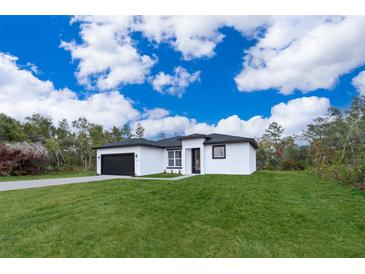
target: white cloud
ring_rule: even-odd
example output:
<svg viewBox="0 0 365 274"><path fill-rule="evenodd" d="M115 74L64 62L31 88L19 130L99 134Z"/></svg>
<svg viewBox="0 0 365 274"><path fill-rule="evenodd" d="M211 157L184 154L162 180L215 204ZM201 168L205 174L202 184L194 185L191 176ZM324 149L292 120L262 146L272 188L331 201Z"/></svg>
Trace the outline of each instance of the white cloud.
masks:
<svg viewBox="0 0 365 274"><path fill-rule="evenodd" d="M121 125L132 120L138 119L140 114L124 96L117 92L90 95L86 99L82 100L78 99L76 93L66 88L58 90L54 87L53 83L49 81L43 81L34 76L31 71L21 68L16 64L17 58L0 52L0 112L22 120L27 116L38 113L51 117L57 122L64 118L70 121L74 120L80 117L86 117L89 121L102 124L107 128L116 125Z"/></svg>
<svg viewBox="0 0 365 274"><path fill-rule="evenodd" d="M190 60L195 58L212 57L215 53L215 48L217 44L223 40L224 36L219 30L221 27L228 26L232 27L244 34L250 36L254 34L254 30L260 26L264 25L272 17L256 16L143 16L138 18L134 27L135 31L140 31L151 41L158 43L164 42L168 43L178 51L182 53L184 60Z"/></svg>
<svg viewBox="0 0 365 274"><path fill-rule="evenodd" d="M270 117L254 116L247 120L240 119L236 114L220 120L216 125L210 125L206 123L199 123L194 119L189 119L183 116L170 116L159 119L148 118L140 121L145 128L145 137L153 137L161 133L168 135L180 134L203 133L220 133L251 137L258 137L262 135L270 123L275 121L282 125L285 129L285 134L297 134L316 118L325 114L330 106L330 101L326 98L311 96L313 97L304 97L291 100L286 103L280 103L272 107Z"/></svg>
<svg viewBox="0 0 365 274"><path fill-rule="evenodd" d="M159 17L153 16L140 17L139 24L136 25L136 29L142 31L145 36L158 43L163 42L168 42L177 50L181 52L186 60L203 57L211 57L214 53L214 49L217 43L223 39L223 35L217 31L217 28L220 23L219 17L213 16L163 16Z"/></svg>
<svg viewBox="0 0 365 274"><path fill-rule="evenodd" d="M362 33L365 27L365 17L358 16L348 17L311 17L302 16L298 17L276 17L269 25L264 36L258 40L256 45L246 51L244 58L243 69L235 78L239 90L249 92L273 88L278 89L284 94L290 94L295 90L307 92L322 88L329 89L333 87L339 76L365 63L365 37Z"/></svg>
<svg viewBox="0 0 365 274"><path fill-rule="evenodd" d="M333 87L340 76L365 63L365 36L361 35L365 25L365 18L360 16L345 17L323 16L139 16L135 17L131 16L94 16L92 17L77 17L73 20L81 23L80 29L81 45L74 42L62 42L61 46L70 51L72 58L78 62L77 78L81 84L106 90L133 83L143 83L150 72L151 67L155 64L157 57L145 55L138 50L132 36L136 32L140 32L151 42L158 44L167 43L180 52L185 60L214 56L216 45L225 39L221 27L232 27L246 37L258 40L254 46L245 51L242 71L235 78L238 89L244 92L250 92L274 88L285 94L290 94L295 90L307 92L322 88L329 89ZM161 73L159 81L163 82L170 79L167 74Z"/></svg>
<svg viewBox="0 0 365 274"><path fill-rule="evenodd" d="M139 121L145 129L144 137L149 138L154 137L162 133L169 135L179 135L184 133L188 129L192 127L196 124L196 121L183 116L175 115L177 116L171 116L155 119L151 118ZM132 125L132 129L136 127L137 121Z"/></svg>
<svg viewBox="0 0 365 274"><path fill-rule="evenodd" d="M353 78L352 83L356 88L358 90L359 94L365 96L365 71L361 71L357 76Z"/></svg>
<svg viewBox="0 0 365 274"><path fill-rule="evenodd" d="M171 113L169 111L163 108L154 108L152 109L145 109L142 117L148 119L159 119L167 116Z"/></svg>
<svg viewBox="0 0 365 274"><path fill-rule="evenodd" d="M102 90L110 90L121 85L143 83L151 68L156 61L156 58L141 54L135 46L130 34L130 28L133 23L133 17L127 16L121 16L115 17L111 16L97 17L76 17L71 22L80 22L80 36L82 40L82 44L77 44L76 41L68 42L62 41L61 46L70 52L73 60L78 60L78 69L76 76L79 82L89 88L98 88Z"/></svg>
<svg viewBox="0 0 365 274"><path fill-rule="evenodd" d="M122 125L127 122L135 122L140 121L146 129L145 137L153 137L162 132L168 135L180 134L197 132L204 133L218 132L236 135L256 137L261 135L270 122L276 121L285 127L287 134L299 133L303 128L315 118L324 114L329 106L329 99L317 97L305 97L291 100L286 103L281 103L272 107L270 117L254 116L247 120L240 119L236 114L220 120L215 126L205 123L200 123L193 119L181 115L169 116L169 110L161 108L148 109L141 113L134 108L131 102L118 92L93 94L82 100L78 98L76 93L68 89L56 89L51 81L43 81L34 76L32 72L17 65L17 58L0 52L0 108L2 112L18 119L22 119L37 112L50 117L56 122L64 118L71 121L80 117L86 117L89 121L101 124L108 128L114 125Z"/></svg>
<svg viewBox="0 0 365 274"><path fill-rule="evenodd" d="M181 97L185 91L185 90L189 85L198 80L201 72L197 71L193 73L189 73L184 67L179 66L174 69L174 74L172 75L166 74L163 72L158 73L158 74L151 78L151 83L154 89L159 92L165 94L175 95Z"/></svg>

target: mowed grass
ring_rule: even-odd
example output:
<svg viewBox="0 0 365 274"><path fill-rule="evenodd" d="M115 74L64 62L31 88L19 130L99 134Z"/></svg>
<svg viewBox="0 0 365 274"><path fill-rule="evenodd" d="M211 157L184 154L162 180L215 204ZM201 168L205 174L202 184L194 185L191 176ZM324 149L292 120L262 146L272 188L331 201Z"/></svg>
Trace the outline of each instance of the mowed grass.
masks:
<svg viewBox="0 0 365 274"><path fill-rule="evenodd" d="M0 182L7 181L31 180L38 179L46 179L59 178L76 177L91 176L96 175L95 169L89 169L91 170L70 171L50 172L43 174L35 175L15 176L0 176Z"/></svg>
<svg viewBox="0 0 365 274"><path fill-rule="evenodd" d="M182 174L172 173L156 173L158 174L153 174L141 176L141 177L156 178L172 178L182 176Z"/></svg>
<svg viewBox="0 0 365 274"><path fill-rule="evenodd" d="M0 192L0 257L365 257L365 193L334 182L329 182L301 172L258 172L251 176L215 175L197 176L177 181L117 180L4 192Z"/></svg>

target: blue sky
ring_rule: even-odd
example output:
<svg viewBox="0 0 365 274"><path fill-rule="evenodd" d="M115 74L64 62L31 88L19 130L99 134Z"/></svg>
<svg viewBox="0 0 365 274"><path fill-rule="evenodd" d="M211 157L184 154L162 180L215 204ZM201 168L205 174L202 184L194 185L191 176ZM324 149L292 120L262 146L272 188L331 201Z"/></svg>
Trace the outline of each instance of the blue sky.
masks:
<svg viewBox="0 0 365 274"><path fill-rule="evenodd" d="M351 103L352 98L362 92L360 85L353 85L352 81L364 70L365 56L357 60L363 55L356 39L352 37L343 37L347 45L355 44L353 49L332 46L332 36L341 35L341 26L347 24L361 27L363 20L348 22L343 19L337 19L330 23L320 18L298 17L300 21L263 18L256 20L224 19L210 18L201 23L199 18L189 25L184 21L165 19L160 22L144 20L137 17L132 20L144 22L130 30L122 30L130 27L130 23L100 19L80 18L71 23L72 17L66 16L0 16L0 53L17 59L9 62L15 67L11 77L27 78L23 86L31 85L30 91L26 90L21 92L37 92L37 86L47 82L54 85L45 92L58 92L66 88L76 97L72 102L81 102L97 94L119 93L123 102L120 106L128 113L104 113L106 106L96 107L94 113L86 115L92 121L101 123L107 127L127 122L133 124L141 120L147 129L147 136L152 137L163 131L167 135L183 132L218 131L240 135L260 135L269 122L276 118L288 128L288 133L296 133L315 116L322 115L329 104L344 109ZM51 111L53 104L43 111L35 102L44 100L37 97L29 100L28 105L25 97L21 109L11 109L9 101L0 111L21 119L37 110L57 120L62 116L62 110ZM318 45L326 44L317 52L306 48L305 38L314 34L324 41ZM123 61L125 55L112 52L121 48L108 45L128 45L128 55L132 48L137 51L136 63L129 56ZM99 59L93 59L99 54L111 54L112 58L98 71ZM159 74L169 81L160 91L153 81ZM114 78L107 88L99 86L97 80L107 77L110 81L112 73ZM136 71L137 77L121 76L130 64ZM2 95L6 100L12 95L9 85L3 88L8 91ZM147 56L152 62L141 65L140 56ZM94 47L90 41L100 39L106 42ZM25 75L26 71L39 82L35 85ZM298 126L292 120L293 114L301 117ZM259 65L243 59L248 57L261 61ZM184 72L183 76L173 73L178 66ZM275 59L262 54L263 50L276 55ZM312 55L307 57L311 62L303 61L303 54L308 52ZM88 33L83 37L80 31L86 26ZM240 85L236 78L241 72L243 81ZM288 35L281 39L277 29ZM294 62L289 66L289 73L285 65L285 61ZM82 77L76 73L81 70L87 71ZM81 114L77 113L68 116L70 120ZM329 37L321 34L333 31L333 35ZM99 109L102 113L104 119L97 118ZM120 63L114 64L113 58L120 58ZM108 42L119 34L122 38ZM6 81L0 77L0 88ZM278 105L276 115L271 109ZM292 37L296 32L301 33L299 37ZM151 115L151 110L158 110L155 115ZM255 48L260 52L248 53ZM8 60L3 62L4 71L7 64ZM262 116L257 120L251 118L256 116ZM105 35L109 30L114 35ZM38 69L32 71L32 64ZM102 24L106 29L98 29ZM328 27L323 32L320 27ZM297 109L299 113L292 114Z"/></svg>

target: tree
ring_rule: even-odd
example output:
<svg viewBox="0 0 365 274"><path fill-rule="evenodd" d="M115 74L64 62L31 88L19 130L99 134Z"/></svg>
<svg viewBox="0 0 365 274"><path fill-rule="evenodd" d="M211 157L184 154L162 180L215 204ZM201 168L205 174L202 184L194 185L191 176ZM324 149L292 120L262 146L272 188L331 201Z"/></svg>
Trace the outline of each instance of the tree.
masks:
<svg viewBox="0 0 365 274"><path fill-rule="evenodd" d="M124 139L128 139L132 138L133 135L132 132L130 125L127 122L122 128L121 132L123 140Z"/></svg>
<svg viewBox="0 0 365 274"><path fill-rule="evenodd" d="M143 127L141 123L138 123L135 131L135 135L140 138L142 138L144 134L145 129Z"/></svg>
<svg viewBox="0 0 365 274"><path fill-rule="evenodd" d="M65 165L70 166L77 163L77 159L75 159L76 145L76 140L75 133L72 133L68 122L65 118L59 122L57 129L56 127L56 139L58 143L60 150L60 160L64 166Z"/></svg>
<svg viewBox="0 0 365 274"><path fill-rule="evenodd" d="M111 137L111 142L121 142L123 140L123 136L122 131L121 129L115 126L113 126L110 133Z"/></svg>
<svg viewBox="0 0 365 274"><path fill-rule="evenodd" d="M59 144L55 138L47 138L45 142L45 146L48 152L54 157L54 161L50 160L54 163L53 168L55 170L60 168L60 159L61 155L60 148Z"/></svg>
<svg viewBox="0 0 365 274"><path fill-rule="evenodd" d="M0 114L0 141L5 142L17 142L24 141L26 140L26 136L23 131L22 124L14 119L4 114Z"/></svg>
<svg viewBox="0 0 365 274"><path fill-rule="evenodd" d="M259 145L258 156L259 163L258 166L262 168L273 169L278 169L281 165L281 157L283 152L282 141L282 137L284 130L277 122L272 122L269 126L265 131L264 135L259 139L258 144Z"/></svg>
<svg viewBox="0 0 365 274"><path fill-rule="evenodd" d="M304 135L309 144L308 157L313 164L313 168L318 175L328 178L350 183L360 188L365 188L365 96L354 97L351 107L344 112L332 107L324 117L320 117L314 120L314 122L308 125Z"/></svg>
<svg viewBox="0 0 365 274"><path fill-rule="evenodd" d="M46 139L51 137L54 134L55 130L52 119L41 115L42 114L33 114L32 116L28 117L26 117L26 122L24 125L24 130L28 137L32 142L40 142L44 143Z"/></svg>
<svg viewBox="0 0 365 274"><path fill-rule="evenodd" d="M269 126L265 131L263 138L267 139L269 142L277 148L281 145L282 137L284 131L283 127L276 122L272 122Z"/></svg>
<svg viewBox="0 0 365 274"><path fill-rule="evenodd" d="M79 118L79 119L72 122L72 125L76 132L76 148L81 161L84 167L84 168L88 168L90 163L91 163L91 142L89 134L89 123L86 118Z"/></svg>

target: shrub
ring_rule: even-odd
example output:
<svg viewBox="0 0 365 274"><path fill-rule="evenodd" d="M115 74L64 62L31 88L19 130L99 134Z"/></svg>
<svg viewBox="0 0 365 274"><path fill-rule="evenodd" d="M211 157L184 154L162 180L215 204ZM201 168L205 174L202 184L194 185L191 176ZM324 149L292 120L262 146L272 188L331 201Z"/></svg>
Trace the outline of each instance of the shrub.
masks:
<svg viewBox="0 0 365 274"><path fill-rule="evenodd" d="M331 164L333 165L324 166L320 167L315 170L316 174L324 178L338 181L349 184L361 190L365 190L365 165L359 167L355 166L348 165L342 164Z"/></svg>
<svg viewBox="0 0 365 274"><path fill-rule="evenodd" d="M303 163L292 160L288 159L290 160L283 160L281 164L282 166L282 170L303 170L305 169L305 165Z"/></svg>
<svg viewBox="0 0 365 274"><path fill-rule="evenodd" d="M14 176L23 175L34 174L38 173L43 170L46 165L48 158L48 154L46 149L42 145L38 143L33 143L31 144L24 142L20 143L10 144L0 144L0 176L11 175L16 175Z"/></svg>

